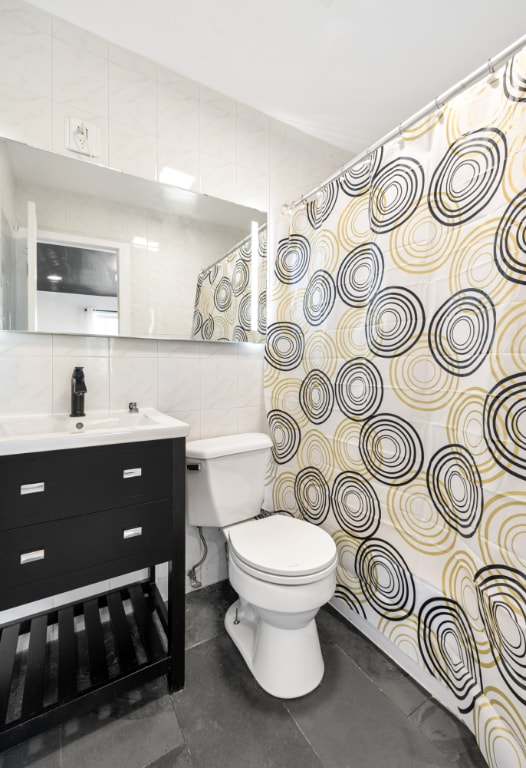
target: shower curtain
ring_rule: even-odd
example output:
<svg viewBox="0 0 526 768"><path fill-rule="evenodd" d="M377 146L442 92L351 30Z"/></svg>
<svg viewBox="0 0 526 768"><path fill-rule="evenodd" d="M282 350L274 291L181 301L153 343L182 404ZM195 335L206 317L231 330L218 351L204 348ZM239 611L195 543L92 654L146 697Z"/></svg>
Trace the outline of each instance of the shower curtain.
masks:
<svg viewBox="0 0 526 768"><path fill-rule="evenodd" d="M336 607L471 727L490 768L526 768L526 53L522 51L494 74L465 91L328 185L284 222L273 269L265 369L265 394L274 458L270 481L274 509L292 513L328 530L338 547Z"/></svg>
<svg viewBox="0 0 526 768"><path fill-rule="evenodd" d="M192 338L210 341L259 342L264 341L266 329L267 295L267 228L265 224L258 229L256 254L252 254L252 236L247 237L219 260L199 274L197 282L192 334ZM252 272L255 268L257 272L254 280Z"/></svg>

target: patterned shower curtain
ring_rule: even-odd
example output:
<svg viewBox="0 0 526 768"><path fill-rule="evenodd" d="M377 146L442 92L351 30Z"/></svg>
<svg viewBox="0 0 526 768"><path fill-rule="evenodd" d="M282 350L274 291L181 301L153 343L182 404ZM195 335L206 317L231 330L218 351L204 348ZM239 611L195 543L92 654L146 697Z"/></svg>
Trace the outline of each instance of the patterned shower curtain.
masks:
<svg viewBox="0 0 526 768"><path fill-rule="evenodd" d="M252 256L252 241L250 235L210 267L202 271L198 276L193 321L192 338L210 341L259 342L264 341L266 332L267 294L267 228L265 224L258 229L258 250L254 260ZM253 282L252 273L255 264L257 271L257 279ZM257 316L253 322L252 311L257 308ZM257 295L254 301L253 294L253 287L256 287Z"/></svg>
<svg viewBox="0 0 526 768"><path fill-rule="evenodd" d="M265 372L267 414L274 445L271 484L274 509L286 511L327 529L337 545L339 559L334 606L414 675L470 726L491 768L526 768L526 53L522 51L491 77L480 82L324 187L318 195L286 220L273 267Z"/></svg>

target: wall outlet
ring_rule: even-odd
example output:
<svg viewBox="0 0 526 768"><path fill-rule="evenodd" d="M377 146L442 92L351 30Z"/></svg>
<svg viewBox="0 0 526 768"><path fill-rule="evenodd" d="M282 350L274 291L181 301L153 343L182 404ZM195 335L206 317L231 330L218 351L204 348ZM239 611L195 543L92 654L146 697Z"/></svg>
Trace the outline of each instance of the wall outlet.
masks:
<svg viewBox="0 0 526 768"><path fill-rule="evenodd" d="M100 130L95 125L74 117L65 118L65 126L66 148L76 153L92 157L100 157Z"/></svg>

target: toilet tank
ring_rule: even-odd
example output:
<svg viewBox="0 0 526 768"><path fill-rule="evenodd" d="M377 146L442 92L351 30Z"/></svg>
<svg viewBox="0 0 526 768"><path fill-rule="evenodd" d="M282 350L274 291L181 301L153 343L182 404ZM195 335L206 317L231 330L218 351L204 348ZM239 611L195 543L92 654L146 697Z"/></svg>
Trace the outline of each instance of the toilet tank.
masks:
<svg viewBox="0 0 526 768"><path fill-rule="evenodd" d="M272 443L269 437L262 433L247 433L186 442L187 511L188 521L191 525L208 527L223 527L255 517L260 511L264 493L265 475Z"/></svg>

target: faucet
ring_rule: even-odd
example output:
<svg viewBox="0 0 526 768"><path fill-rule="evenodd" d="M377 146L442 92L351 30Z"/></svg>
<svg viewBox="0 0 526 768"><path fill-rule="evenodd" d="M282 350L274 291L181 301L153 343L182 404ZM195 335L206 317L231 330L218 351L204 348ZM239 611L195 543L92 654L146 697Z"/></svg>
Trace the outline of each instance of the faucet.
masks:
<svg viewBox="0 0 526 768"><path fill-rule="evenodd" d="M72 374L71 383L71 409L70 416L79 417L85 417L84 406L84 396L87 391L84 375L84 371L83 367L75 367Z"/></svg>

